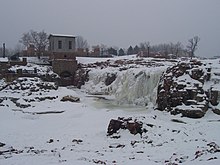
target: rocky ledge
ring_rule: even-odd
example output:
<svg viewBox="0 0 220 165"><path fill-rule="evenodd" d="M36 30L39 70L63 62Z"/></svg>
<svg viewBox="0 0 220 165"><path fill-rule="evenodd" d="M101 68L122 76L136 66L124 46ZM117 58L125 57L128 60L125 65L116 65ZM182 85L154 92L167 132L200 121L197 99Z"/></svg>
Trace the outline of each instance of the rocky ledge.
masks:
<svg viewBox="0 0 220 165"><path fill-rule="evenodd" d="M170 68L168 68L161 78L158 86L157 101L158 106L157 109L163 111L167 111L174 115L178 114L182 114L182 116L193 118L202 118L210 107L215 113L220 114L219 105L219 101L220 91L218 87L217 87L220 80L220 77L216 76L218 74L212 71L211 65L203 63L199 61L191 61L189 62L181 62L174 66Z"/></svg>

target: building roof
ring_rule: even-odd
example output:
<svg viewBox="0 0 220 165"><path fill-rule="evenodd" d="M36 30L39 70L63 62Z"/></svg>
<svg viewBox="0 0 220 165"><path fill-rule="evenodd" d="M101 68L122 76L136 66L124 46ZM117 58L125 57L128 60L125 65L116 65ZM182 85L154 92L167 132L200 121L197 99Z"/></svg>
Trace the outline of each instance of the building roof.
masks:
<svg viewBox="0 0 220 165"><path fill-rule="evenodd" d="M50 34L48 38L53 37L51 36L56 37L65 37L72 38L76 38L76 36L72 35L58 34Z"/></svg>

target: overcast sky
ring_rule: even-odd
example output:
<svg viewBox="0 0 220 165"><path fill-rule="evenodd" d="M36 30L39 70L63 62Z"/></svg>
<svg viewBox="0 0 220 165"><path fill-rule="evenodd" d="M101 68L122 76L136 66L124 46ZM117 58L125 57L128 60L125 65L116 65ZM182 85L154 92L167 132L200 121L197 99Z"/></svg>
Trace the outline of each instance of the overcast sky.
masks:
<svg viewBox="0 0 220 165"><path fill-rule="evenodd" d="M188 40L197 34L201 38L196 55L210 57L220 55L220 0L0 0L0 45L5 42L7 47L13 48L18 42L24 32L27 32L31 29L38 31L45 30L46 33L82 35L88 41L90 45L104 44L110 46L115 46L124 48L128 48L130 45L134 46L142 42L148 41L152 44L175 42L179 41L186 45Z"/></svg>

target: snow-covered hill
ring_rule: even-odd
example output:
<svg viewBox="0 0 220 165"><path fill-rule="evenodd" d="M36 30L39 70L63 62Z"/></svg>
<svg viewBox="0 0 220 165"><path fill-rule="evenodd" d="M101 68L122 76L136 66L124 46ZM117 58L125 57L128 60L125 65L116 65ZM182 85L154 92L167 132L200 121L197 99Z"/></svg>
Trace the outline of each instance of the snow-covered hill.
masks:
<svg viewBox="0 0 220 165"><path fill-rule="evenodd" d="M8 84L0 79L0 164L11 164L20 165L31 164L35 165L60 164L166 164L220 164L220 138L219 127L220 121L219 116L215 115L212 111L208 111L204 117L200 119L195 119L183 118L179 115L173 116L166 112L155 111L153 108L155 100L156 88L161 74L166 68L175 64L172 60L167 62L155 60L143 59L142 62L134 56L130 56L125 60L116 58L110 59L98 59L78 58L77 60L84 65L88 65L92 63L108 60L109 66L90 67L89 78L91 79L80 89L72 87L58 87L52 82L43 82L38 78L23 78ZM119 118L118 117L130 118L142 122L145 130L141 137L139 134L135 135L130 134L128 130L121 129L115 134L107 137L107 128L110 120ZM74 96L80 98L80 102L61 101L63 97L68 95ZM208 61L217 71L220 67L218 62L212 61ZM115 80L106 82L106 77L111 77L112 73L116 74ZM123 64L118 67L115 66L117 60ZM137 63L129 63L132 61Z"/></svg>

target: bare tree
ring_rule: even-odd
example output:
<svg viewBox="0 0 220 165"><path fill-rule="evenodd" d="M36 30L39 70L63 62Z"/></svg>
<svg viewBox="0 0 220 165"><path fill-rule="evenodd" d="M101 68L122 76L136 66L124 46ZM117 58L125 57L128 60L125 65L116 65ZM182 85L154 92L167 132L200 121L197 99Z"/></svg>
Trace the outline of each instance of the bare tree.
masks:
<svg viewBox="0 0 220 165"><path fill-rule="evenodd" d="M76 42L77 48L83 49L85 49L89 48L89 46L87 40L85 40L82 36L78 36L76 41L77 43Z"/></svg>
<svg viewBox="0 0 220 165"><path fill-rule="evenodd" d="M194 58L194 54L197 49L198 45L198 43L200 40L201 39L197 36L195 36L187 41L189 42L187 46L186 45L187 49L189 52L191 58L191 60L193 56Z"/></svg>
<svg viewBox="0 0 220 165"><path fill-rule="evenodd" d="M182 43L181 42L177 42L174 46L175 54L178 58L179 56L179 55L182 49L183 50L184 49Z"/></svg>
<svg viewBox="0 0 220 165"><path fill-rule="evenodd" d="M145 51L146 49L147 51L150 46L150 42L143 42L139 44L140 50Z"/></svg>
<svg viewBox="0 0 220 165"><path fill-rule="evenodd" d="M48 39L48 34L43 31L39 32L32 30L28 31L30 32L24 33L23 34L23 35L20 41L23 45L27 47L31 45L34 45L34 47L37 53L38 58L40 58L40 56L45 50L49 42Z"/></svg>
<svg viewBox="0 0 220 165"><path fill-rule="evenodd" d="M171 50L168 52L176 56L176 57L180 57L179 56L181 52L182 49L183 51L183 44L182 46L181 42L178 42L175 44L171 42L169 46L171 47L169 49Z"/></svg>

